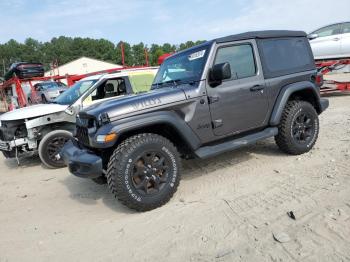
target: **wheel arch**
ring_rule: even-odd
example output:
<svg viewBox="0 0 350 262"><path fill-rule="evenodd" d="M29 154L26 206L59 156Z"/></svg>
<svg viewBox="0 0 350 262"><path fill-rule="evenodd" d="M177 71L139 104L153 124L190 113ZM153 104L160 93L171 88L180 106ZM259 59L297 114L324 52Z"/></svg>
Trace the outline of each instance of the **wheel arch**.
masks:
<svg viewBox="0 0 350 262"><path fill-rule="evenodd" d="M181 154L189 154L195 151L201 144L199 139L189 126L174 112L163 111L161 112L156 112L128 118L124 119L120 122L116 121L112 130L118 134L118 138L115 146L128 137L140 133L154 133L163 136L172 142L178 149Z"/></svg>
<svg viewBox="0 0 350 262"><path fill-rule="evenodd" d="M320 99L318 87L314 84L310 82L306 81L301 82L295 83L284 86L281 90L276 100L270 119L270 125L274 126L278 125L281 119L283 111L288 101L293 100L301 100L306 101L313 105L319 115L323 111L320 103Z"/></svg>
<svg viewBox="0 0 350 262"><path fill-rule="evenodd" d="M41 134L41 138L40 140L49 133L53 132L51 131L62 130L67 131L72 133L73 135L75 128L75 124L74 124L70 122L57 122L55 123L49 124L33 127L38 129L40 134Z"/></svg>

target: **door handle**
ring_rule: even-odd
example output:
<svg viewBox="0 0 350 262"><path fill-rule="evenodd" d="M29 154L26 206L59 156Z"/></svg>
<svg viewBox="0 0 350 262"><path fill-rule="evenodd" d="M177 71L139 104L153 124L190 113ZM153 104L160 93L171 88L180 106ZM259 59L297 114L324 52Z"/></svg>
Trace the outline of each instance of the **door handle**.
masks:
<svg viewBox="0 0 350 262"><path fill-rule="evenodd" d="M254 91L252 92L256 91L259 91L264 89L264 86L262 85L255 85L249 89L251 90L249 91Z"/></svg>
<svg viewBox="0 0 350 262"><path fill-rule="evenodd" d="M337 37L332 39L334 41L339 41L341 39Z"/></svg>

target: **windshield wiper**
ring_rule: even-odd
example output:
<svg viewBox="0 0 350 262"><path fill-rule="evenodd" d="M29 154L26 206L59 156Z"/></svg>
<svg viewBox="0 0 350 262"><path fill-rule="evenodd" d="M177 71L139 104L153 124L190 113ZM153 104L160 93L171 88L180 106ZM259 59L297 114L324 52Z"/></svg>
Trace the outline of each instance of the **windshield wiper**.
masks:
<svg viewBox="0 0 350 262"><path fill-rule="evenodd" d="M156 86L156 88L159 88L159 86L170 84L174 84L174 86L177 86L179 83L184 84L188 84L192 85L197 82L199 82L202 80L194 80L184 81L181 79L173 79L175 80L170 80L163 82L153 84L152 86Z"/></svg>
<svg viewBox="0 0 350 262"><path fill-rule="evenodd" d="M177 79L175 80L170 80L163 82L161 82L153 84L154 85L155 85L157 89L160 85L161 86L173 83L176 87L177 83L181 81L181 79Z"/></svg>

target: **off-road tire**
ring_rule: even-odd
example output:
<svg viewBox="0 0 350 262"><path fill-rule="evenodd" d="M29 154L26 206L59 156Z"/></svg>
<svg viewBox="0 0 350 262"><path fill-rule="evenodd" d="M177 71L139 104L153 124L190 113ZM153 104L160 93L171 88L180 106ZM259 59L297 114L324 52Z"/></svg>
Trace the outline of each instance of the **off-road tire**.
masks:
<svg viewBox="0 0 350 262"><path fill-rule="evenodd" d="M318 115L314 107L309 103L305 101L292 100L287 103L284 109L278 129L278 135L275 136L276 143L281 150L286 153L294 155L297 155L305 153L311 150L315 143L317 139L319 131L319 122ZM299 143L293 136L293 124L296 120L300 114L307 114L308 117L310 117L312 125L310 138L304 143Z"/></svg>
<svg viewBox="0 0 350 262"><path fill-rule="evenodd" d="M107 171L107 182L110 190L123 204L132 209L139 211L148 211L159 207L168 202L176 191L181 177L181 161L176 147L167 139L157 134L143 133L128 138L121 143L115 150L109 160ZM162 189L154 195L142 195L135 186L132 176L133 171L136 166L136 161L139 161L141 155L156 151L160 150L159 154L163 154L167 162L170 163L165 182Z"/></svg>
<svg viewBox="0 0 350 262"><path fill-rule="evenodd" d="M56 130L50 132L44 136L42 140L40 141L38 150L39 156L43 164L47 167L52 169L65 167L66 166L63 161L62 159L55 161L50 158L49 151L49 147L51 143L54 143L54 140L59 138L66 139L67 141L72 138L72 133L68 131L64 130ZM62 145L57 144L60 142L58 142L53 146L57 146L58 151L64 146Z"/></svg>

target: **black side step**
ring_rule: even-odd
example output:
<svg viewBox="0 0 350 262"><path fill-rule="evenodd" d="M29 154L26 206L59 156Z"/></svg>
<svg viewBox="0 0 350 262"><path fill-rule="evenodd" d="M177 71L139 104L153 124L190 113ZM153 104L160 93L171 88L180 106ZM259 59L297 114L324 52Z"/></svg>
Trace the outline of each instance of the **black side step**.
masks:
<svg viewBox="0 0 350 262"><path fill-rule="evenodd" d="M264 130L260 132L248 135L244 137L225 142L223 143L210 146L205 146L200 148L195 151L196 156L200 158L206 158L214 156L219 154L237 149L247 145L252 144L260 140L275 136L278 132L278 128L276 127L270 127L272 128L267 128Z"/></svg>

